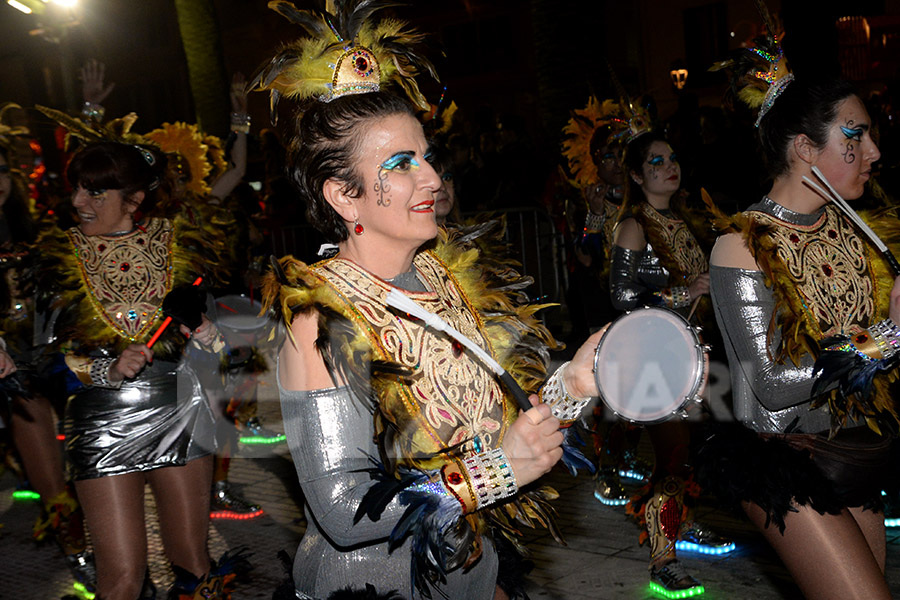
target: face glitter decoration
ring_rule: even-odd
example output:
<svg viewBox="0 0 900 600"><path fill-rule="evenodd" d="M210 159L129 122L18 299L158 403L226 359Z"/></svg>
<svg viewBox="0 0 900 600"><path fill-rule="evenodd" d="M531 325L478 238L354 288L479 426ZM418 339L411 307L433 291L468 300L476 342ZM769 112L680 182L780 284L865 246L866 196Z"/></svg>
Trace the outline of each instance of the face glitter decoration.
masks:
<svg viewBox="0 0 900 600"><path fill-rule="evenodd" d="M411 244L421 244L437 235L434 211L435 195L441 185L440 178L425 158L429 149L420 125L412 116L396 115L370 121L360 139L357 155L361 171L364 175L363 194L355 204L359 221L365 224L366 241L392 239L394 243L400 240L409 240Z"/></svg>
<svg viewBox="0 0 900 600"><path fill-rule="evenodd" d="M133 226L131 211L120 190L89 190L80 186L75 191L72 202L80 220L79 226L84 235L107 235L124 231L130 231Z"/></svg>
<svg viewBox="0 0 900 600"><path fill-rule="evenodd" d="M813 163L823 174L841 196L846 199L856 199L862 195L866 182L870 179L873 164L879 160L880 153L871 135L871 120L859 97L851 96L839 104L836 117L829 129L829 134L825 145L819 149Z"/></svg>
<svg viewBox="0 0 900 600"><path fill-rule="evenodd" d="M659 195L669 196L680 188L681 171L677 156L667 142L657 140L650 145L640 174L633 172L632 177L648 197Z"/></svg>
<svg viewBox="0 0 900 600"><path fill-rule="evenodd" d="M858 142L860 142L862 137L863 129L859 127L854 128L850 127L854 124L852 120L847 123L847 126L840 126L841 131L846 138L846 150L843 155L846 163L851 165L856 159L856 155L854 151Z"/></svg>
<svg viewBox="0 0 900 600"><path fill-rule="evenodd" d="M416 152L410 151L405 151L394 154L380 165L376 177L377 181L374 185L374 191L378 196L377 203L382 206L390 206L391 201L390 197L384 196L391 191L391 186L388 180L388 175L392 172L407 173L420 167L419 163L414 157Z"/></svg>

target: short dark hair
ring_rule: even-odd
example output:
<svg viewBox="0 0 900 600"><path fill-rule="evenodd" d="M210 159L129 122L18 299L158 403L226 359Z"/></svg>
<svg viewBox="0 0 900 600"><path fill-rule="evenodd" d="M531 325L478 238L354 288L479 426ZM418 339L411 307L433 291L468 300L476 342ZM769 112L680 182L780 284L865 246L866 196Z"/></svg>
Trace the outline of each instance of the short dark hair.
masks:
<svg viewBox="0 0 900 600"><path fill-rule="evenodd" d="M120 190L127 201L136 193L142 190L145 194L144 199L138 207L139 211L146 214L156 205L158 187L163 184L167 160L166 156L159 150L151 147L104 141L87 144L74 155L66 170L66 178L73 188L79 186L93 190Z"/></svg>
<svg viewBox="0 0 900 600"><path fill-rule="evenodd" d="M334 179L344 184L343 191L354 198L362 194L363 179L356 167L356 153L364 129L361 125L367 121L398 115L408 115L415 119L415 113L411 104L402 98L382 91L339 97L331 102L314 101L304 112L297 122L297 131L289 146L288 175L306 202L308 221L330 241L339 242L347 239L349 233L342 219L324 198L323 187L328 180Z"/></svg>
<svg viewBox="0 0 900 600"><path fill-rule="evenodd" d="M817 148L823 148L827 141L829 130L837 115L838 108L842 101L857 94L854 88L850 83L839 79L803 81L798 79L790 83L762 119L759 126L759 138L769 172L773 178L787 173L790 167L788 149L789 145L794 138L801 134L806 135Z"/></svg>

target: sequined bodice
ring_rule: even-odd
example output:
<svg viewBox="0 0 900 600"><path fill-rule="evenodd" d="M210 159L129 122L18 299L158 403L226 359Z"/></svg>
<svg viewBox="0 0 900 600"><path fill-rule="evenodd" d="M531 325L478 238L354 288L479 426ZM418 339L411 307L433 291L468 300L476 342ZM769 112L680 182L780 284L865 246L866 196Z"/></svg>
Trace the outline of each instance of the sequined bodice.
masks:
<svg viewBox="0 0 900 600"><path fill-rule="evenodd" d="M783 262L804 299L805 308L819 327L824 337L841 333L854 333L866 328L873 321L875 313L873 282L869 267L866 246L854 229L833 207L827 206L813 224L799 224L765 212L752 211L747 214L756 222L773 226L770 234L777 246L777 258Z"/></svg>
<svg viewBox="0 0 900 600"><path fill-rule="evenodd" d="M88 299L97 314L117 335L131 340L144 339L158 316L163 299L172 286L171 246L173 239L172 225L165 219L151 219L146 227L121 236L84 236L78 227L67 230L67 234L79 261L82 278Z"/></svg>
<svg viewBox="0 0 900 600"><path fill-rule="evenodd" d="M389 414L403 437L400 441L408 455L420 455L479 436L487 448L499 445L509 420L502 391L489 371L457 343L446 336L425 327L419 321L398 314L386 306L385 299L392 286L348 260L336 258L313 265L311 269L326 280L341 296L357 326L366 332L376 358L397 363L413 372L399 388L405 414ZM415 302L439 316L490 353L491 349L483 330L483 324L456 281L434 255L426 252L418 255L414 263L420 279L430 292L406 292Z"/></svg>
<svg viewBox="0 0 900 600"><path fill-rule="evenodd" d="M663 244L664 248L654 248L655 253L659 255L668 255L684 276L684 282L692 282L696 276L709 270L708 260L697 240L688 228L684 221L661 213L647 203L642 203L641 208L645 224L652 230L647 232L648 239L652 240L657 239ZM679 281L671 284L685 285Z"/></svg>

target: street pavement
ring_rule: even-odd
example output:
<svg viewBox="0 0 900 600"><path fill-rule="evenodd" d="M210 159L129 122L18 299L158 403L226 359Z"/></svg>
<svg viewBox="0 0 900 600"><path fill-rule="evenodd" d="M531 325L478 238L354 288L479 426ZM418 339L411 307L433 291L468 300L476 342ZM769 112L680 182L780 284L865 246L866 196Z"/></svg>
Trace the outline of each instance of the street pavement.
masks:
<svg viewBox="0 0 900 600"><path fill-rule="evenodd" d="M589 475L572 476L559 466L546 478L561 494L555 503L560 527L568 545L559 545L546 532L527 532L527 544L536 567L528 577L528 592L533 600L643 600L655 597L648 588L648 549L638 545L638 528L624 516L624 508L605 507L593 498L594 485ZM286 576L277 555L283 549L292 559L305 529L301 494L286 445L243 447L240 456L232 461L230 481L247 500L262 505L265 515L250 521L213 520L210 529L210 554L216 558L229 549L245 547L252 553L250 581L236 588L234 600L268 599ZM736 541L737 550L725 556L680 555L688 570L706 586L705 600L774 600L802 598L773 552L745 519L717 510L708 498L701 497L696 515L700 521ZM31 538L31 527L38 512L36 503L11 499L19 480L8 470L0 476L0 598L22 600L58 598L75 592L61 554L52 544L36 545ZM151 573L162 598L172 578L159 538L152 495L148 492L146 500ZM900 528L888 529L887 576L895 597L900 598ZM271 381L261 394L260 413L265 426L281 432L280 414Z"/></svg>

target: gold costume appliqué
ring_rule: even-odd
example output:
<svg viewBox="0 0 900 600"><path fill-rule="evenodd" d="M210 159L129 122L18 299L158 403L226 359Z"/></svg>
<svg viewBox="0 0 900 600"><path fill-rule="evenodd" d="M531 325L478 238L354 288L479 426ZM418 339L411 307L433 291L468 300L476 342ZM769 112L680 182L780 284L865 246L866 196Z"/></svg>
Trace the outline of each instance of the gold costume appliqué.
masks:
<svg viewBox="0 0 900 600"><path fill-rule="evenodd" d="M495 447L502 437L506 422L504 396L498 384L487 368L444 334L428 330L422 323L406 316L400 317L386 307L385 296L394 287L349 261L337 258L316 264L312 269L329 281L346 301L359 325L366 331L379 358L400 364L413 372L406 385L400 386L406 410L440 447L455 445L479 435L485 447ZM419 277L431 292L406 292L415 302L439 316L491 354L491 348L482 329L483 325L456 282L434 255L425 251L416 257L414 264ZM401 432L407 429L397 415L393 415Z"/></svg>
<svg viewBox="0 0 900 600"><path fill-rule="evenodd" d="M777 256L787 268L789 275L796 281L798 289L805 301L805 308L819 325L822 335L853 334L866 328L875 318L873 280L869 269L866 247L851 225L830 207L826 207L822 217L812 226L804 227L790 224L763 213L751 213L753 219L762 223L774 225L771 235L777 246Z"/></svg>
<svg viewBox="0 0 900 600"><path fill-rule="evenodd" d="M665 216L645 202L641 207L647 225L654 231L648 233L648 238L661 240L664 249L669 249L670 254L669 258L677 265L678 269L684 276L687 283L691 282L699 275L709 271L708 259L700 245L683 220L671 218ZM658 244L652 243L654 252L662 258L662 249L658 248Z"/></svg>
<svg viewBox="0 0 900 600"><path fill-rule="evenodd" d="M67 235L79 259L81 274L91 304L97 313L119 336L133 340L144 338L156 319L163 300L172 285L171 250L173 231L171 224L164 219L152 219L144 231L138 229L122 237L84 236L77 227L67 231Z"/></svg>

